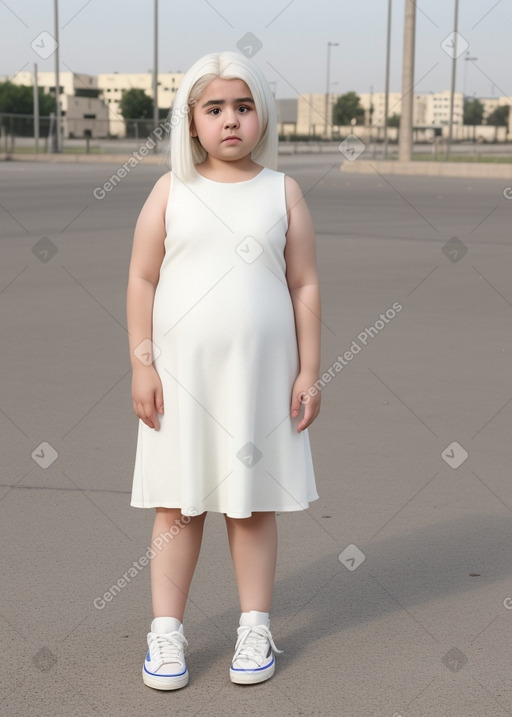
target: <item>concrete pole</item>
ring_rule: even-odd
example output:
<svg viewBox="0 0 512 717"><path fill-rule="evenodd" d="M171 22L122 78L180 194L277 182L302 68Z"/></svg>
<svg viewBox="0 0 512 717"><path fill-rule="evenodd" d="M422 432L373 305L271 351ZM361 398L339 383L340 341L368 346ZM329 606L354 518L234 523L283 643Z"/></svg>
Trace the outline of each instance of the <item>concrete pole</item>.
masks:
<svg viewBox="0 0 512 717"><path fill-rule="evenodd" d="M39 107L38 84L38 68L37 63L34 63L34 72L33 93L34 115L34 134L36 154L39 154Z"/></svg>
<svg viewBox="0 0 512 717"><path fill-rule="evenodd" d="M390 56L391 34L392 4L392 0L388 0L387 38L386 60L385 81L385 106L384 129L383 159L387 159L388 137L388 122L389 100L389 90L390 68Z"/></svg>
<svg viewBox="0 0 512 717"><path fill-rule="evenodd" d="M332 112L330 116L330 112L331 105L330 98L330 55L331 47L339 46L339 43L334 43L329 41L327 44L327 57L326 80L325 110L325 127L324 131L325 139L328 139L329 131L330 131L332 139Z"/></svg>
<svg viewBox="0 0 512 717"><path fill-rule="evenodd" d="M416 4L415 0L405 0L404 42L403 51L402 84L402 108L400 121L399 142L399 161L411 161L412 157L413 137L414 76L415 42L415 30Z"/></svg>
<svg viewBox="0 0 512 717"><path fill-rule="evenodd" d="M154 0L154 50L153 73L153 102L154 106L153 111L153 120L154 128L158 127L159 121L158 94L158 0ZM153 152L157 153L157 147L155 146Z"/></svg>
<svg viewBox="0 0 512 717"><path fill-rule="evenodd" d="M58 0L54 0L54 38L56 43L55 56L55 91L56 109L54 151L54 153L61 153L61 114L60 91L60 84L59 65L60 61L59 46L59 34L58 11Z"/></svg>
<svg viewBox="0 0 512 717"><path fill-rule="evenodd" d="M450 97L449 133L446 148L446 160L449 160L453 134L454 97L455 93L456 81L457 46L458 16L458 7L459 5L458 0L455 0L454 21L454 37L453 41L454 45L453 49L452 66L451 86Z"/></svg>
<svg viewBox="0 0 512 717"><path fill-rule="evenodd" d="M326 84L325 107L325 123L324 134L326 140L328 136L329 114L329 110L330 70L330 54L331 42L327 42L327 57L326 80Z"/></svg>

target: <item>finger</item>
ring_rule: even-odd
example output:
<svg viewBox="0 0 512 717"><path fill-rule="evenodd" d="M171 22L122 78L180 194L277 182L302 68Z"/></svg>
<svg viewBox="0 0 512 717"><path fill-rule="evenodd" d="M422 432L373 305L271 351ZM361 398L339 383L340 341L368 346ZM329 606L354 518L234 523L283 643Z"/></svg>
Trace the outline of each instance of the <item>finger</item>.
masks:
<svg viewBox="0 0 512 717"><path fill-rule="evenodd" d="M156 411L155 407L153 403L146 403L144 409L145 417L147 418L146 422L148 426L157 430L159 429L158 415Z"/></svg>
<svg viewBox="0 0 512 717"><path fill-rule="evenodd" d="M299 423L297 427L297 432L301 432L306 428L308 427L311 422L311 419L305 414L302 419Z"/></svg>
<svg viewBox="0 0 512 717"><path fill-rule="evenodd" d="M302 404L304 401L305 392L300 391L293 395L292 399L291 412L292 417L296 417L300 413L300 409Z"/></svg>
<svg viewBox="0 0 512 717"><path fill-rule="evenodd" d="M155 403L158 413L163 414L164 410L163 393L161 383L157 389L156 388L155 395Z"/></svg>
<svg viewBox="0 0 512 717"><path fill-rule="evenodd" d="M148 425L143 406L141 403L138 403L134 404L134 412L135 414L139 419L141 421L146 425Z"/></svg>
<svg viewBox="0 0 512 717"><path fill-rule="evenodd" d="M297 428L298 431L300 432L306 428L312 423L315 418L317 414L316 407L313 401L306 401L305 406L304 415Z"/></svg>

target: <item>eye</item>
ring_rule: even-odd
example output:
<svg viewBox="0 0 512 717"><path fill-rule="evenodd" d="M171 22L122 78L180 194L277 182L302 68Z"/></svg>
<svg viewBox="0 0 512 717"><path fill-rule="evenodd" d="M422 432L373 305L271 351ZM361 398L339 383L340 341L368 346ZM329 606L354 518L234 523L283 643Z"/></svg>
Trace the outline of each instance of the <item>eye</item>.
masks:
<svg viewBox="0 0 512 717"><path fill-rule="evenodd" d="M242 113L245 113L251 110L251 108L247 106L243 105L239 107L239 111L242 111Z"/></svg>

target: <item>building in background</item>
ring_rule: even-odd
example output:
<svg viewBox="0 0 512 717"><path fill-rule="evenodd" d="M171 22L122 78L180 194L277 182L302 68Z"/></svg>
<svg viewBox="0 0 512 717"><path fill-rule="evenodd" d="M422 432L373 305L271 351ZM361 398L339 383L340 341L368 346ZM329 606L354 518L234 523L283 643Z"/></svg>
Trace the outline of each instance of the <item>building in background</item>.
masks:
<svg viewBox="0 0 512 717"><path fill-rule="evenodd" d="M325 94L315 93L317 94L300 94L297 100L297 120L296 133L300 136L310 137L314 136L319 137L324 136L326 120L325 114L326 98ZM329 98L331 102L332 107L338 96L333 96Z"/></svg>
<svg viewBox="0 0 512 717"><path fill-rule="evenodd" d="M484 108L484 114L483 119L485 123L487 119L496 109L502 106L508 106L510 109L512 106L512 99L508 97L503 96L496 98L478 98L482 104ZM512 118L509 109L509 123ZM512 131L512 125L511 128Z"/></svg>
<svg viewBox="0 0 512 717"><path fill-rule="evenodd" d="M68 72L59 72L62 121L62 130L66 138L80 138L87 137L96 138L108 136L109 116L108 109L100 97L100 90L95 76L81 73ZM55 76L53 72L38 72L38 85L45 93L55 96ZM33 86L33 72L20 72L10 81L17 85ZM4 82L10 78L2 78Z"/></svg>
<svg viewBox="0 0 512 717"><path fill-rule="evenodd" d="M126 124L120 112L120 103L123 92L132 89L142 89L149 97L153 97L152 73L102 73L97 76L64 71L60 73L62 122L64 138L93 138L116 137L121 138L126 136ZM326 93L301 94L295 99L277 99L278 131L281 137L306 137L330 138L338 136L338 128L326 121ZM429 139L436 129L438 134L449 125L450 105L450 92L446 90L438 93L419 93L414 96L413 111L413 121L419 138ZM353 131L357 134L358 128L372 129L372 136L381 137L384 126L385 92L359 93L360 104L364 111L364 119L354 126ZM158 102L160 113L166 115L174 103L175 96L184 75L180 72L158 73ZM474 129L463 125L464 98L462 92L456 92L454 99L454 139L469 139ZM509 128L500 128L499 134L489 128L482 129L479 135L482 141L492 141L496 136L502 141L512 134L512 111L509 112ZM481 98L484 109L484 121L500 105L512 106L512 101L509 97ZM55 96L54 72L38 72L38 84L45 92ZM390 92L388 106L388 117L401 114L401 92ZM19 72L14 78L2 77L1 81L10 81L15 84L33 86L33 76L31 72ZM340 94L331 94L328 98L328 112L332 117L332 110Z"/></svg>
<svg viewBox="0 0 512 717"><path fill-rule="evenodd" d="M416 94L414 98L413 109L413 124L419 128L447 126L449 122L450 106L450 94L448 90L440 93ZM297 134L320 137L325 135L325 111L326 101L325 94L305 94L298 97L297 123ZM359 93L360 104L365 113L364 120L361 125L365 127L383 128L385 115L385 92L377 93ZM397 92L390 92L388 106L388 118L395 114L401 115L402 94ZM457 92L454 98L454 125L463 125L463 93ZM339 96L334 94L330 97L329 107L334 107ZM328 128L328 137L333 136L333 128L330 122Z"/></svg>
<svg viewBox="0 0 512 717"><path fill-rule="evenodd" d="M293 98L291 99L276 99L276 106L278 122L278 133L280 137L286 137L295 136L297 129L297 100Z"/></svg>
<svg viewBox="0 0 512 717"><path fill-rule="evenodd" d="M108 108L109 120L109 136L125 137L125 124L121 114L119 105L123 91L131 89L141 89L153 99L153 77L151 73L114 73L98 74L97 79L101 98ZM183 73L158 73L158 105L160 110L168 111L173 106L176 93L183 77Z"/></svg>
<svg viewBox="0 0 512 717"><path fill-rule="evenodd" d="M94 138L105 137L124 137L126 133L125 122L121 114L119 105L123 91L130 89L141 89L153 98L152 73L116 73L93 75L65 71L59 73L63 131L66 138L90 136ZM183 73L160 73L158 77L158 103L161 110L168 111L174 101L175 94L183 76ZM38 72L38 85L48 94L55 95L55 76L53 72ZM33 74L29 72L20 72L11 80L12 84L33 86ZM6 81L11 78L6 77L1 80Z"/></svg>

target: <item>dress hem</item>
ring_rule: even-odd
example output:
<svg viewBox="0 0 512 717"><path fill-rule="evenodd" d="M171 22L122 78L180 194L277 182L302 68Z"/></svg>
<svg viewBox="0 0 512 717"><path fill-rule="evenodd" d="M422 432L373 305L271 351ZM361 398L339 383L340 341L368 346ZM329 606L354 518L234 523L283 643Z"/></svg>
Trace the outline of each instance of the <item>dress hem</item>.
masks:
<svg viewBox="0 0 512 717"><path fill-rule="evenodd" d="M319 499L319 495L308 499L308 505L304 507L295 505L295 506L274 507L254 509L247 514L235 513L232 511L211 507L206 507L200 512L195 513L194 515L201 515L206 512L223 514L228 517L241 519L246 518L250 518L254 512L274 512L278 513L285 512L295 512L309 510L309 503L313 502ZM150 509L153 508L163 508L184 510L180 505L168 505L161 503L142 504L141 502L131 502L129 507ZM184 515L191 515L186 513L181 512Z"/></svg>

